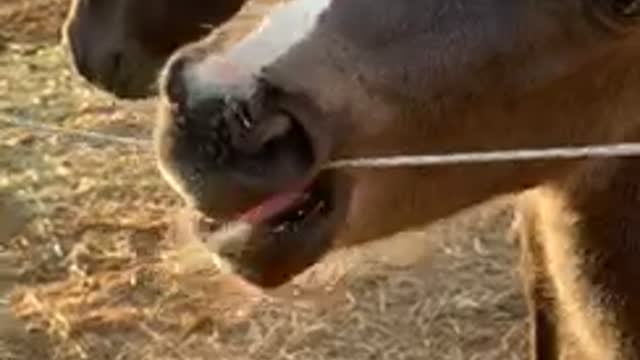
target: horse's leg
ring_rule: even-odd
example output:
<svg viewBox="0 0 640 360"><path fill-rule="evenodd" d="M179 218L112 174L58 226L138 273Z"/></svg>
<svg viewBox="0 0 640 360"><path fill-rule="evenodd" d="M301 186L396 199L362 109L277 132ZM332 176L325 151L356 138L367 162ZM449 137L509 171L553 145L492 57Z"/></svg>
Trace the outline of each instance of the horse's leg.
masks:
<svg viewBox="0 0 640 360"><path fill-rule="evenodd" d="M577 351L576 360L631 360L640 359L640 160L633 159L590 162L563 181L536 190L536 208L535 237L527 240L534 240L538 247L527 252L544 259L544 272L553 288L555 324L543 315L543 321L536 323L539 328L544 320L558 335L558 346L563 352L569 340ZM535 348L539 360L549 355L544 339L537 339ZM535 330L536 336L543 333L542 328ZM541 307L536 303L534 315Z"/></svg>
<svg viewBox="0 0 640 360"><path fill-rule="evenodd" d="M530 360L551 360L559 358L557 343L558 337L556 326L552 290L546 271L543 249L538 242L536 230L537 219L535 209L528 201L532 194L526 193L519 197L516 207L516 217L512 228L513 234L519 243L521 255L520 264L521 278L523 282L524 291L529 317Z"/></svg>

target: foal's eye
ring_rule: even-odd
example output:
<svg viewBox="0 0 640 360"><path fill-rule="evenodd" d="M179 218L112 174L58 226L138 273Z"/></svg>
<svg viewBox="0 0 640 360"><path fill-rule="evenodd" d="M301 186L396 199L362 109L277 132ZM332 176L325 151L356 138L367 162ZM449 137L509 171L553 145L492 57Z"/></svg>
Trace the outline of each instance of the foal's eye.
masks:
<svg viewBox="0 0 640 360"><path fill-rule="evenodd" d="M612 9L616 15L626 17L636 17L640 16L640 0L612 0Z"/></svg>

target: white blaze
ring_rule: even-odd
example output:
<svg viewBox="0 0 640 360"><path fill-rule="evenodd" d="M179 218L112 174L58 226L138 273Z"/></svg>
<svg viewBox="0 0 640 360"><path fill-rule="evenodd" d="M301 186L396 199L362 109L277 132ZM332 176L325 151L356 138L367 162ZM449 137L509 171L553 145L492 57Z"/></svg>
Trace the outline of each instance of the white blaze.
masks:
<svg viewBox="0 0 640 360"><path fill-rule="evenodd" d="M304 39L315 27L318 18L330 4L332 0L294 0L275 7L269 16L265 18L260 26L232 48L224 57L230 61L251 69L253 71L257 71L263 66L272 62L297 43Z"/></svg>
<svg viewBox="0 0 640 360"><path fill-rule="evenodd" d="M276 6L257 29L252 32L225 53L213 53L199 63L187 67L184 74L186 83L190 90L190 102L196 102L204 98L215 95L215 88L222 89L226 92L245 92L251 89L251 75L258 71L264 66L271 63L310 34L315 27L318 18L330 4L332 0L293 0L286 3Z"/></svg>

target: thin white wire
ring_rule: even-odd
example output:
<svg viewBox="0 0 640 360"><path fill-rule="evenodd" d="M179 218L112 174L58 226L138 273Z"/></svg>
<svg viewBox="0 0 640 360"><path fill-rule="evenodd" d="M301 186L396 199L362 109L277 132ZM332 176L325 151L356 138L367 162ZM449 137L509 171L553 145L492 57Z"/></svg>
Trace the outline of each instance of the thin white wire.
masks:
<svg viewBox="0 0 640 360"><path fill-rule="evenodd" d="M381 168L404 167L420 167L442 165L478 163L487 163L540 160L562 160L640 156L640 143L614 143L616 144L582 146L578 147L557 147L538 149L523 149L477 152L465 152L436 155L417 155L346 159L334 161L327 165L326 168Z"/></svg>
<svg viewBox="0 0 640 360"><path fill-rule="evenodd" d="M151 146L151 140L113 135L84 130L69 129L43 124L41 122L24 119L20 119L0 113L0 122L17 127L61 135L85 138L104 141L113 142L129 145L140 146Z"/></svg>
<svg viewBox="0 0 640 360"><path fill-rule="evenodd" d="M556 147L537 149L516 149L492 151L462 152L443 154L421 155L407 155L345 159L337 160L325 165L322 169L355 168L383 168L406 167L423 167L445 165L480 163L516 162L540 160L568 160L640 156L640 143L629 142L598 145ZM150 148L151 140L111 135L89 131L68 129L47 125L34 121L13 118L0 113L0 121L13 126L20 127L62 135L72 136L146 147Z"/></svg>

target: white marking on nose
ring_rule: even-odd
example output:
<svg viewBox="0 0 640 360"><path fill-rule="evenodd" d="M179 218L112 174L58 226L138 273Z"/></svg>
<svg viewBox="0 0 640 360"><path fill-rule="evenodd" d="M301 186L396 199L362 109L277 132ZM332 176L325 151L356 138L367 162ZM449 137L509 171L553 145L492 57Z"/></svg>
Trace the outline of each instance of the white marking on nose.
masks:
<svg viewBox="0 0 640 360"><path fill-rule="evenodd" d="M254 88L254 82L250 72L246 71L243 67L236 66L222 57L218 56L210 56L201 61L193 64L189 64L184 68L183 78L188 89L188 104L193 105L205 99L213 97L230 96L248 96Z"/></svg>
<svg viewBox="0 0 640 360"><path fill-rule="evenodd" d="M275 7L269 16L265 18L260 26L227 52L224 57L233 63L249 69L253 72L257 71L262 67L272 62L306 37L314 30L318 17L330 6L331 0L294 0Z"/></svg>
<svg viewBox="0 0 640 360"><path fill-rule="evenodd" d="M310 34L314 29L318 18L330 4L332 0L293 0L271 9L271 14L267 16L259 27L225 53L213 53L207 56L204 60L186 67L184 75L184 79L189 89L189 103L195 103L209 97L223 93L229 95L246 95L252 91L254 83L251 76L257 72L264 66L270 64Z"/></svg>

